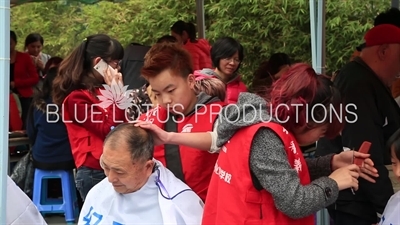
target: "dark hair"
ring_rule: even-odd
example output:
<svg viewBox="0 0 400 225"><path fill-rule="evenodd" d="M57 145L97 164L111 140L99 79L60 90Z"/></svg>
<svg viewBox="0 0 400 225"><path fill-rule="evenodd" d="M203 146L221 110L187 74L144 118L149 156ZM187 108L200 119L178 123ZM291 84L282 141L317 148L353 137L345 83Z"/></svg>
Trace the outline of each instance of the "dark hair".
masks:
<svg viewBox="0 0 400 225"><path fill-rule="evenodd" d="M144 161L151 160L153 157L154 142L151 133L150 133L142 128L133 126L133 125L128 123L124 123L114 127L111 131L106 137L103 146L108 145L114 149L119 149L121 148L120 144L125 143L131 155L132 161Z"/></svg>
<svg viewBox="0 0 400 225"><path fill-rule="evenodd" d="M28 35L25 40L25 48L30 44L38 41L42 44L40 45L44 45L44 40L42 36L38 33L32 33Z"/></svg>
<svg viewBox="0 0 400 225"><path fill-rule="evenodd" d="M170 43L176 43L177 41L177 40L174 36L170 35L165 35L163 36L157 40L157 43L169 42Z"/></svg>
<svg viewBox="0 0 400 225"><path fill-rule="evenodd" d="M10 31L10 38L13 40L15 40L13 41L17 43L17 36L15 32L14 31Z"/></svg>
<svg viewBox="0 0 400 225"><path fill-rule="evenodd" d="M394 7L389 9L384 12L380 13L374 20L374 26L377 26L383 24L390 24L400 27L400 11L398 8L394 8Z"/></svg>
<svg viewBox="0 0 400 225"><path fill-rule="evenodd" d="M242 60L243 62L244 56L243 47L238 41L231 37L224 37L219 39L218 39L213 45L211 49L211 58L213 65L219 69L219 64L221 59L229 58L233 56L237 51L238 53L240 62L236 71L235 72L239 70Z"/></svg>
<svg viewBox="0 0 400 225"><path fill-rule="evenodd" d="M259 67L254 73L252 85L254 91L262 93L266 88L270 87L275 80L274 75L277 74L280 70L282 66L287 65L291 66L291 61L288 55L284 53L276 53L272 55L271 55L270 59L267 61L262 62Z"/></svg>
<svg viewBox="0 0 400 225"><path fill-rule="evenodd" d="M197 34L196 27L193 23L189 22L187 23L186 24L187 32L190 40L192 41L190 42L194 42L196 40Z"/></svg>
<svg viewBox="0 0 400 225"><path fill-rule="evenodd" d="M50 68L46 74L46 76L43 81L43 85L40 92L37 95L34 99L47 99L51 97L53 86L53 82L54 80L57 76L58 71L58 67L52 67L54 68Z"/></svg>
<svg viewBox="0 0 400 225"><path fill-rule="evenodd" d="M54 81L53 92L53 102L60 106L66 97L73 91L79 89L86 89L93 93L95 87L100 85L104 82L103 78L99 78L94 75L93 62L92 62L97 56L108 62L112 60L121 60L124 54L124 50L121 44L117 40L113 39L107 35L101 34L97 34L88 37L65 58L61 63L59 68L58 75Z"/></svg>
<svg viewBox="0 0 400 225"><path fill-rule="evenodd" d="M43 112L49 112L47 111L55 112L58 110L56 107L48 105L48 101L52 96L53 82L57 75L58 69L57 67L52 67L54 68L49 69L46 76L43 81L43 84L41 89L37 89L33 97L33 98L32 102L28 111L27 122L28 123L33 125L34 121L33 113L34 115L34 109L40 110Z"/></svg>
<svg viewBox="0 0 400 225"><path fill-rule="evenodd" d="M190 41L190 42L194 43L197 42L196 37L196 29L194 24L192 23L187 23L181 20L179 20L172 25L171 30L172 31L177 34L179 35L183 35L184 32L186 32Z"/></svg>
<svg viewBox="0 0 400 225"><path fill-rule="evenodd" d="M313 68L306 64L300 63L294 65L275 82L272 85L271 90L267 98L271 105L271 110L280 121L287 121L282 125L289 131L293 132L295 128L302 127L306 124L307 129L312 129L321 125L329 124L325 135L329 138L333 138L337 136L342 129L344 125L335 114L336 113L340 116L344 116L344 112L341 106L342 102L341 96L338 90L334 87L328 76L321 75L317 75ZM313 107L321 104L325 107L317 107L312 111ZM285 105L289 107L280 106Z"/></svg>
<svg viewBox="0 0 400 225"><path fill-rule="evenodd" d="M398 160L400 160L400 129L399 129L390 137L387 143L387 145L390 151L393 148L395 155Z"/></svg>
<svg viewBox="0 0 400 225"><path fill-rule="evenodd" d="M142 75L145 79L156 76L165 70L169 69L173 72L180 75L185 78L190 74L193 73L193 65L191 57L188 51L186 50L180 45L176 43L159 43L152 46L145 56L144 64L141 70Z"/></svg>
<svg viewBox="0 0 400 225"><path fill-rule="evenodd" d="M272 75L273 75L277 74L280 70L281 67L285 65L291 65L291 61L288 55L284 53L276 53L272 55L268 61L268 72Z"/></svg>
<svg viewBox="0 0 400 225"><path fill-rule="evenodd" d="M44 68L44 69L43 73L46 74L47 74L47 73L49 70L51 65L55 65L57 67L59 66L63 59L60 57L51 57L47 62Z"/></svg>

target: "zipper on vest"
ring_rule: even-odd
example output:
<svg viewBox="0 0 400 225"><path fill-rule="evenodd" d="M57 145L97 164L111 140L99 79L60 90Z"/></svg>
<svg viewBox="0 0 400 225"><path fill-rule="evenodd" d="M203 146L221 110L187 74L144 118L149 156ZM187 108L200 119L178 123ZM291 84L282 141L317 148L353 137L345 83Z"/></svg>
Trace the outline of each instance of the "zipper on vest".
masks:
<svg viewBox="0 0 400 225"><path fill-rule="evenodd" d="M262 204L260 204L260 218L262 221L263 217L262 208Z"/></svg>

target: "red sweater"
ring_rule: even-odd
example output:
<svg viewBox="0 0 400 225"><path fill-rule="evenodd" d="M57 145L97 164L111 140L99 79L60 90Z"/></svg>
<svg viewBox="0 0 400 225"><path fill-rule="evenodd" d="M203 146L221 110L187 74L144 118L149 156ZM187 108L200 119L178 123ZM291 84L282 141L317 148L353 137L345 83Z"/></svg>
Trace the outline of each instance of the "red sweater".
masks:
<svg viewBox="0 0 400 225"><path fill-rule="evenodd" d="M15 61L14 66L14 83L16 90L17 88L18 94L22 97L32 97L33 93L33 89L35 85L39 82L39 76L38 76L36 68L29 54L20 52L17 52Z"/></svg>
<svg viewBox="0 0 400 225"><path fill-rule="evenodd" d="M115 126L125 121L125 110L121 110L112 103L108 108L103 108L98 105L100 101L86 90L76 90L69 94L64 101L63 108L63 120L66 126L73 156L77 168L84 166L94 169L101 170L99 160L103 150L103 143L106 136L110 131L112 126ZM102 95L98 89L96 95Z"/></svg>

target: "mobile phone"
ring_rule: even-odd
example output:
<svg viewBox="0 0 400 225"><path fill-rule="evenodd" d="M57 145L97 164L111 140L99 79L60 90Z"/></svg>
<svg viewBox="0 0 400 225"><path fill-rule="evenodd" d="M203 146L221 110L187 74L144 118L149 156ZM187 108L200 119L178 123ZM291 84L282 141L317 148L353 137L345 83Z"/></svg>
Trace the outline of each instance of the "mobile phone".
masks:
<svg viewBox="0 0 400 225"><path fill-rule="evenodd" d="M104 72L109 66L102 58L94 67L94 69L98 72L104 77Z"/></svg>
<svg viewBox="0 0 400 225"><path fill-rule="evenodd" d="M358 151L359 152L364 154L368 154L371 146L371 142L365 141L364 141ZM359 165L357 166L362 166L363 161L365 160L360 158L355 158L354 160L354 164Z"/></svg>
<svg viewBox="0 0 400 225"><path fill-rule="evenodd" d="M97 71L104 77L104 71L108 68L110 73L112 74L110 75L114 75L119 71L117 71L113 68L106 62L102 59L94 66L94 69Z"/></svg>

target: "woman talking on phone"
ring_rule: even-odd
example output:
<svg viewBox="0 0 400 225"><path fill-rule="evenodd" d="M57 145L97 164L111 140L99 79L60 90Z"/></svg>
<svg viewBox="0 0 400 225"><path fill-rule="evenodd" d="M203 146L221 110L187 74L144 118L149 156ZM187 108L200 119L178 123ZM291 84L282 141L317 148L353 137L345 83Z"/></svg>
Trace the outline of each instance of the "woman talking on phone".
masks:
<svg viewBox="0 0 400 225"><path fill-rule="evenodd" d="M305 64L297 64L292 67L273 84L266 100L252 93L240 93L237 105L229 105L222 109L213 132L207 133L167 133L154 126L145 122L137 122L136 126L152 130L157 143L188 145L213 152L219 152L219 156L211 179L203 215L202 225L225 224L251 224L314 225L313 214L335 202L340 190L352 188L357 192L359 176L374 183L371 177L377 176L377 172L367 154L350 151L335 155L331 155L314 159L304 159L300 147L315 143L322 136L334 137L341 131L342 125L331 108L340 113L341 96L324 75L317 75L311 67ZM353 157L362 158L363 164L361 168L353 164Z"/></svg>
<svg viewBox="0 0 400 225"><path fill-rule="evenodd" d="M106 35L99 34L88 37L64 59L60 65L58 74L53 83L53 102L58 105L59 111L61 114L60 119L63 119L66 126L74 160L77 168L76 183L77 188L80 193L83 200L92 187L105 178L104 172L100 166L99 160L102 153L103 145L103 141L113 126L123 122L125 119L125 112L113 103L103 105L98 96L103 96L104 90L103 84L112 85L113 80L123 86L122 75L118 73L119 65L118 61L123 58L124 50L120 43Z"/></svg>

